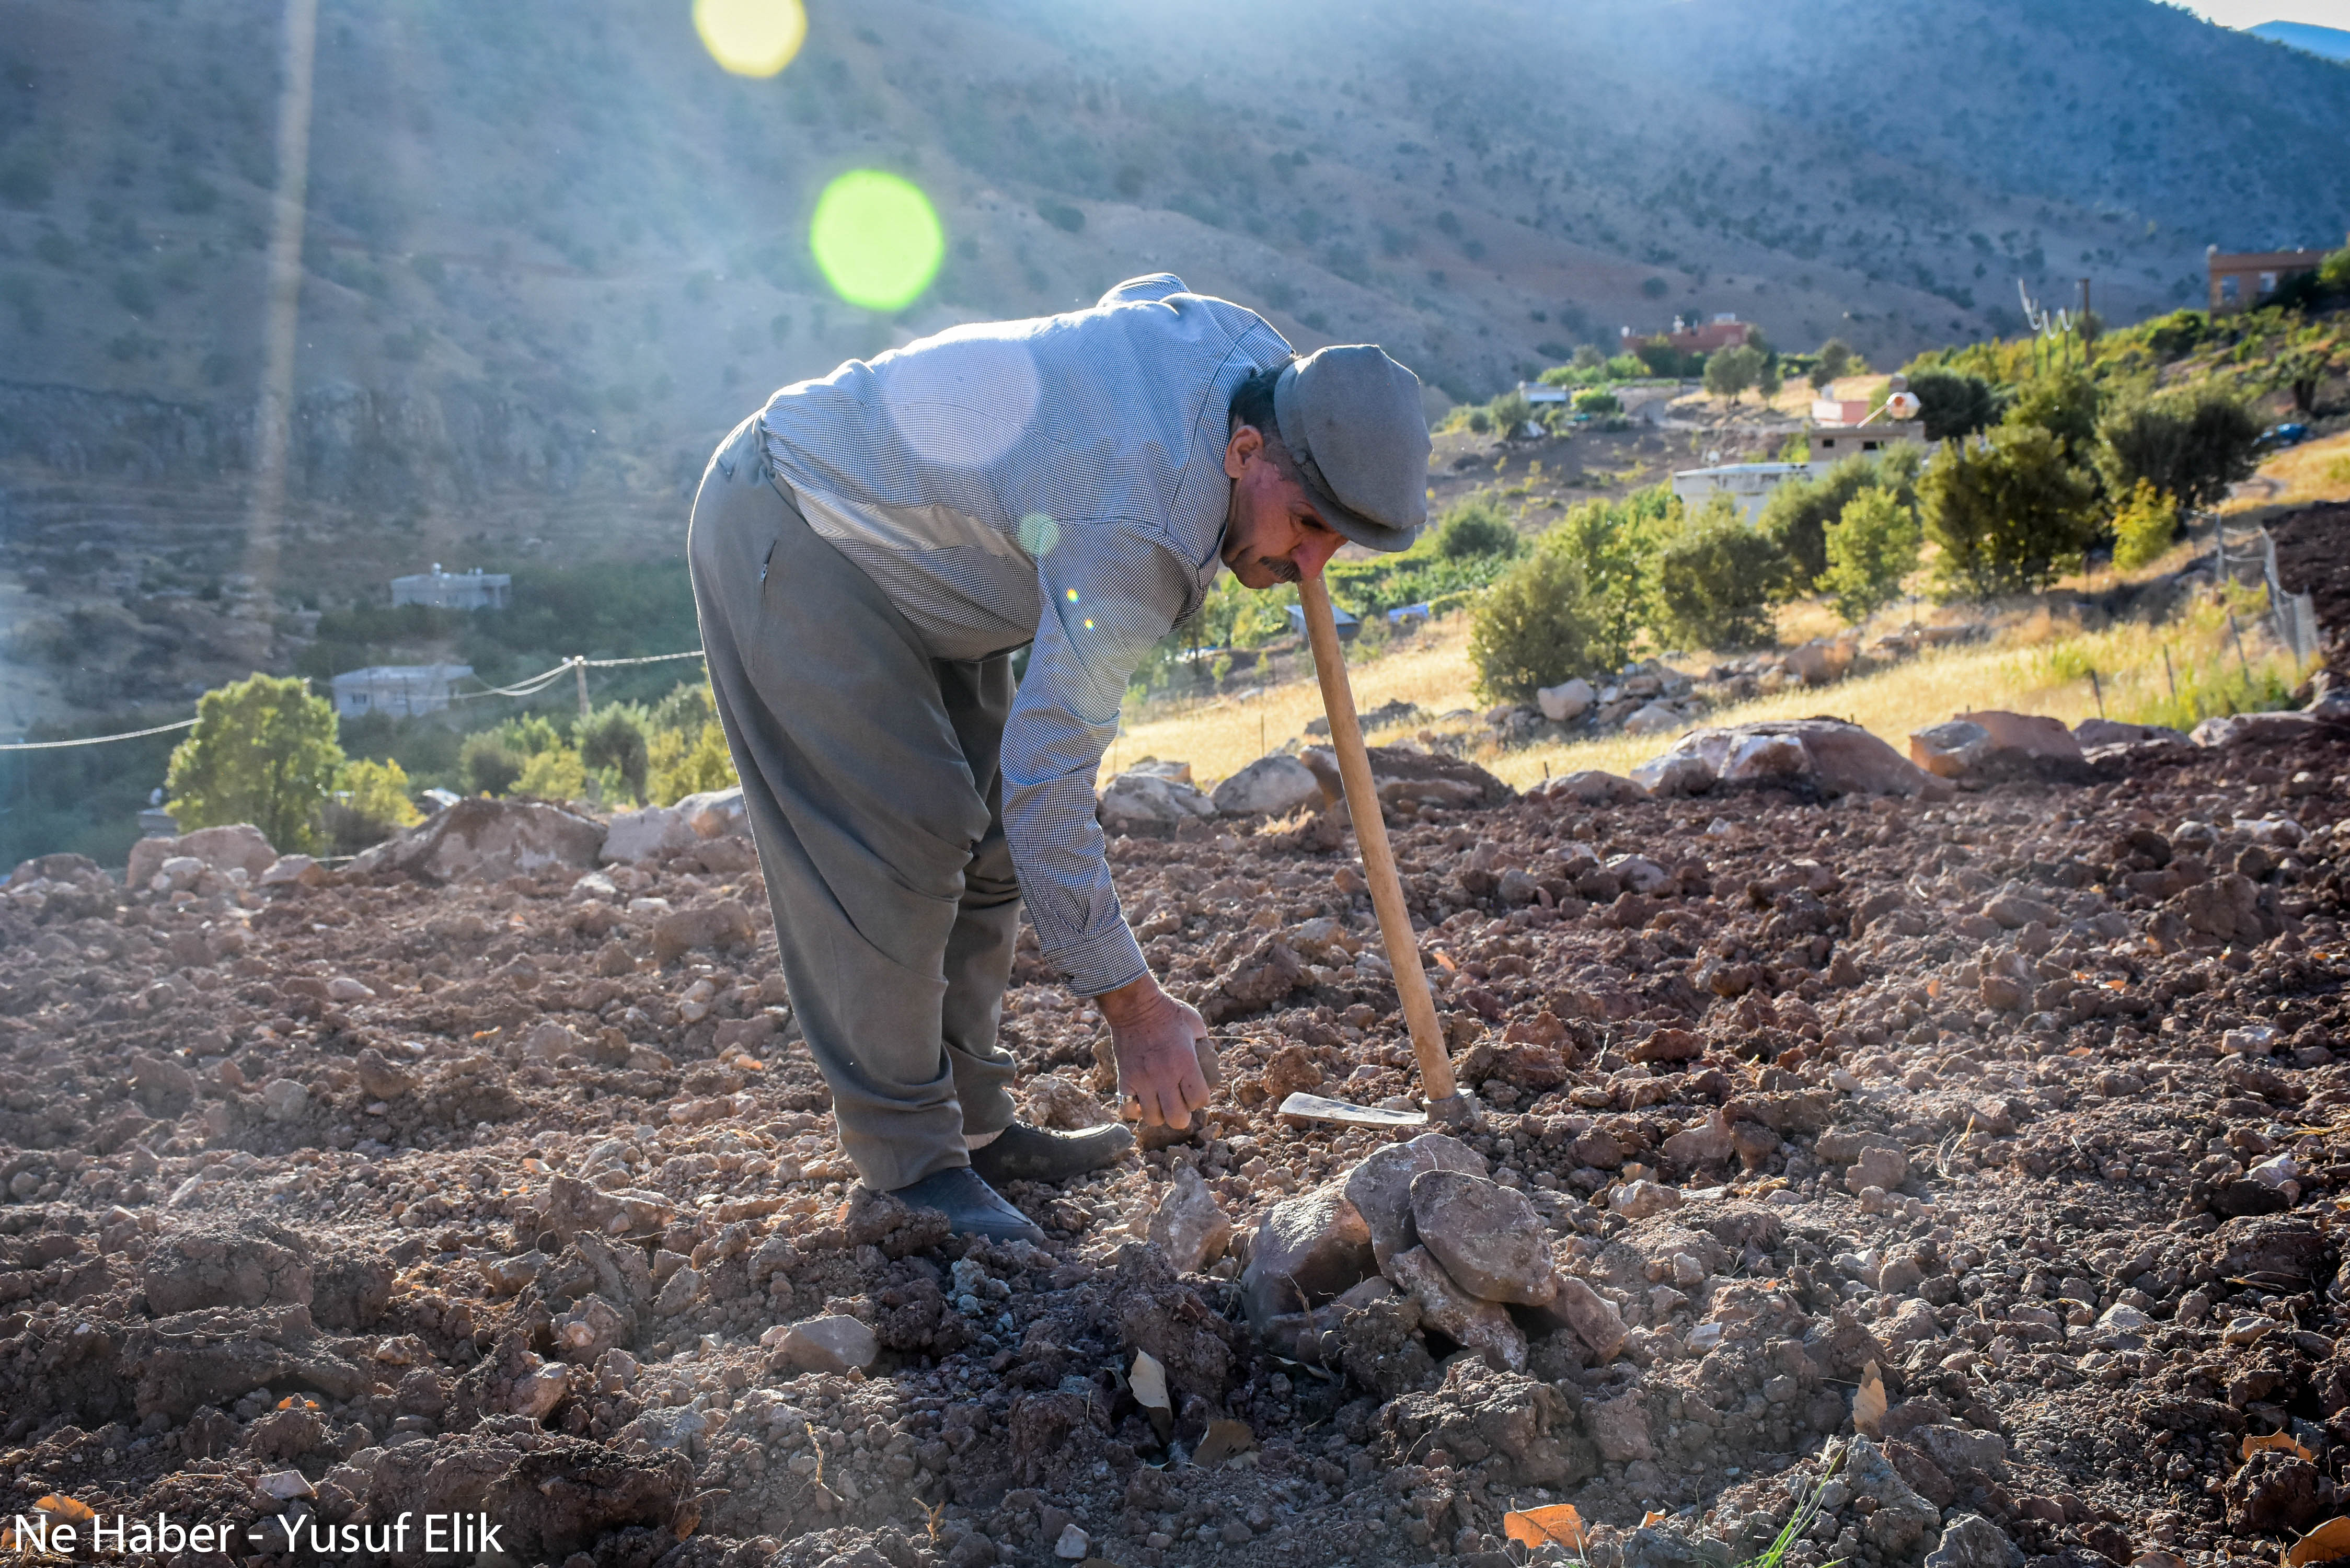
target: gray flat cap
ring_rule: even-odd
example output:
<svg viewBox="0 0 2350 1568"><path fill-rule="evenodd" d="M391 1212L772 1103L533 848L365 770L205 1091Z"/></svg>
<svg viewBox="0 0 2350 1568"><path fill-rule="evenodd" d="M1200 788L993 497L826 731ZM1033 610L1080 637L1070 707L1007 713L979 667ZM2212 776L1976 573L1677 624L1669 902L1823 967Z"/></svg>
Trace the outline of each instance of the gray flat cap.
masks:
<svg viewBox="0 0 2350 1568"><path fill-rule="evenodd" d="M1427 467L1431 448L1418 378L1374 345L1327 346L1285 368L1274 387L1274 410L1280 436L1329 525L1354 542L1378 551L1397 552L1409 547L1426 521Z"/></svg>

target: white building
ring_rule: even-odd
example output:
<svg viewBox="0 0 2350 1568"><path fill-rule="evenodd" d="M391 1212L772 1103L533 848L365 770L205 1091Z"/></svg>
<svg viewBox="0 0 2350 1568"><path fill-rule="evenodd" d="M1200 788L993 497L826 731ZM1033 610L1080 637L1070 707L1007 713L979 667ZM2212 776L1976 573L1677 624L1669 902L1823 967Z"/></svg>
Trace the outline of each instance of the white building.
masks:
<svg viewBox="0 0 2350 1568"><path fill-rule="evenodd" d="M449 706L452 683L473 673L470 665L437 665L371 667L335 675L329 682L338 716L359 716L379 712L411 716L443 711Z"/></svg>
<svg viewBox="0 0 2350 1568"><path fill-rule="evenodd" d="M506 574L484 574L478 567L468 573L446 573L436 561L429 573L395 577L391 583L394 607L414 604L435 607L471 610L502 608L508 604L512 577Z"/></svg>
<svg viewBox="0 0 2350 1568"><path fill-rule="evenodd" d="M1774 490L1782 484L1812 477L1814 465L1802 462L1757 462L1719 465L1674 472L1671 490L1690 514L1702 510L1714 494L1729 494L1747 522L1753 522Z"/></svg>

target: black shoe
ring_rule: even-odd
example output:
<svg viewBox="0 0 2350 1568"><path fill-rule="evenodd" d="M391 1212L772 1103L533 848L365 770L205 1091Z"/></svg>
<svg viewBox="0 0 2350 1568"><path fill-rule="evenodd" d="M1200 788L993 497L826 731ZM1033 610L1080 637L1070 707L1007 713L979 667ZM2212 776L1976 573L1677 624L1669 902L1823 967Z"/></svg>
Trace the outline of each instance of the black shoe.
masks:
<svg viewBox="0 0 2350 1568"><path fill-rule="evenodd" d="M971 1167L993 1184L1018 1180L1055 1183L1114 1164L1135 1144L1134 1134L1125 1127L1115 1123L1072 1133L1045 1130L1014 1122L987 1144L970 1152Z"/></svg>
<svg viewBox="0 0 2350 1568"><path fill-rule="evenodd" d="M944 1169L907 1187L897 1189L893 1195L912 1208L930 1210L944 1214L953 1233L998 1241L1022 1240L1042 1243L1044 1233L969 1168Z"/></svg>

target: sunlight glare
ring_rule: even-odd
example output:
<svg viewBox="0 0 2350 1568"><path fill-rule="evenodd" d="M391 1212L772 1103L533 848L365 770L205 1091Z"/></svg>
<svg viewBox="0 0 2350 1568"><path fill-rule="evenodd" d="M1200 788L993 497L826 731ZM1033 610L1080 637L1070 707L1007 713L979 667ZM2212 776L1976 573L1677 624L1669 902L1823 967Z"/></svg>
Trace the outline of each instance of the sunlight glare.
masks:
<svg viewBox="0 0 2350 1568"><path fill-rule="evenodd" d="M693 0L692 24L710 55L729 74L765 78L780 73L797 53L806 36L806 16L800 0Z"/></svg>
<svg viewBox="0 0 2350 1568"><path fill-rule="evenodd" d="M810 244L816 262L833 289L848 303L885 313L899 310L920 296L935 276L944 254L944 233L933 206L921 190L899 176L876 170L853 170L833 179L818 199L811 225Z"/></svg>

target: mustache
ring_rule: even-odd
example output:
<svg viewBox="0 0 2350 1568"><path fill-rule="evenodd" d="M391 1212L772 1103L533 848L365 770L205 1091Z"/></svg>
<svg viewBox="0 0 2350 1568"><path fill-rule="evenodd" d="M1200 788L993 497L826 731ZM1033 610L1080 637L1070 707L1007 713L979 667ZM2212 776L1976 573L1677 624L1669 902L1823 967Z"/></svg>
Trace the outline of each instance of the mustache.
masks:
<svg viewBox="0 0 2350 1568"><path fill-rule="evenodd" d="M1285 558L1268 556L1260 556L1260 564L1278 583L1294 584L1301 580L1303 572L1295 562Z"/></svg>

